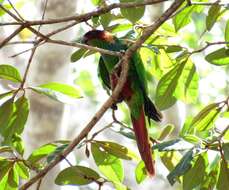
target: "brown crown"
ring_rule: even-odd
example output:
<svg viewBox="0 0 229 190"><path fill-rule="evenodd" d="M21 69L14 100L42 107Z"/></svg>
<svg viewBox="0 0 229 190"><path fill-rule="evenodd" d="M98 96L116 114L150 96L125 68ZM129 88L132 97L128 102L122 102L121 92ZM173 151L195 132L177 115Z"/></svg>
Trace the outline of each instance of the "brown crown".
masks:
<svg viewBox="0 0 229 190"><path fill-rule="evenodd" d="M83 42L86 43L91 40L96 39L105 40L103 41L112 42L114 41L112 34L106 31L100 30L92 30L88 32L83 36Z"/></svg>

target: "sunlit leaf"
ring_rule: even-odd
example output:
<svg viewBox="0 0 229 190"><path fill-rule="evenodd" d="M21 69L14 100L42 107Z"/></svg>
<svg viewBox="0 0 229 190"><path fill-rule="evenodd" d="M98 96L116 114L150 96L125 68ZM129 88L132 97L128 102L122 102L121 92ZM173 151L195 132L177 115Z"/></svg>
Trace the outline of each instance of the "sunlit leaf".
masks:
<svg viewBox="0 0 229 190"><path fill-rule="evenodd" d="M48 155L52 153L56 150L57 145L53 144L47 144L45 145L44 145L40 147L39 148L34 150L28 158L28 161L32 163L36 163L37 162Z"/></svg>
<svg viewBox="0 0 229 190"><path fill-rule="evenodd" d="M160 140L164 140L168 135L169 137L169 134L171 134L175 127L173 126L175 125L169 124L165 126L160 135L158 139L158 140L162 141Z"/></svg>
<svg viewBox="0 0 229 190"><path fill-rule="evenodd" d="M204 158L203 159L203 155L199 155L197 160L195 162L192 168L186 173L185 174L183 178L183 189L186 190L195 189L204 179L205 174L206 176L206 168L207 164Z"/></svg>
<svg viewBox="0 0 229 190"><path fill-rule="evenodd" d="M225 41L228 42L229 42L229 19L226 24L225 31ZM229 48L229 43L227 45Z"/></svg>
<svg viewBox="0 0 229 190"><path fill-rule="evenodd" d="M208 31L210 31L214 25L216 21L220 14L220 12L221 6L218 4L213 4L209 9L208 14L206 18L206 27Z"/></svg>
<svg viewBox="0 0 229 190"><path fill-rule="evenodd" d="M137 183L139 184L145 180L147 176L147 173L144 162L142 161L140 161L137 166L135 170L135 178Z"/></svg>
<svg viewBox="0 0 229 190"><path fill-rule="evenodd" d="M72 98L81 98L80 90L72 86L65 84L53 82L49 82L51 83L44 84L37 87L32 87L30 88L38 93L46 95L51 98L55 100L57 100L64 103L68 103L72 101Z"/></svg>
<svg viewBox="0 0 229 190"><path fill-rule="evenodd" d="M79 86L85 94L91 98L95 97L96 93L96 88L93 81L91 74L91 73L85 70L84 70L80 72L78 77L74 80L75 84Z"/></svg>
<svg viewBox="0 0 229 190"><path fill-rule="evenodd" d="M177 31L181 29L183 27L190 23L191 19L191 17L190 19L192 13L194 12L195 8L195 6L191 6L189 7L188 7L183 10L179 13L173 18L173 23L175 27L176 32Z"/></svg>
<svg viewBox="0 0 229 190"><path fill-rule="evenodd" d="M121 8L121 14L127 19L133 23L134 23L143 17L145 11L145 7L143 6L141 7L128 8ZM141 2L144 0L120 0L121 3L132 2Z"/></svg>
<svg viewBox="0 0 229 190"><path fill-rule="evenodd" d="M209 54L205 57L206 61L207 61L212 64L219 66L228 65L229 63L229 49L224 48L220 48L222 49L219 49Z"/></svg>
<svg viewBox="0 0 229 190"><path fill-rule="evenodd" d="M4 64L0 65L0 79L4 79L9 80L13 82L20 82L22 81L19 71L14 67L10 65L2 65Z"/></svg>
<svg viewBox="0 0 229 190"><path fill-rule="evenodd" d="M123 31L130 30L132 28L132 24L117 24L119 25L111 26L111 29L112 33L122 32Z"/></svg>
<svg viewBox="0 0 229 190"><path fill-rule="evenodd" d="M199 131L206 131L212 128L215 120L219 114L221 110L221 107L219 107L219 103L212 103L201 110L193 119L190 125L190 127L191 127L198 130Z"/></svg>
<svg viewBox="0 0 229 190"><path fill-rule="evenodd" d="M15 168L17 171L19 176L24 179L28 179L29 177L29 168L22 162L20 161L15 163Z"/></svg>
<svg viewBox="0 0 229 190"><path fill-rule="evenodd" d="M193 158L194 154L192 149L190 150L184 155L180 161L176 166L174 169L174 170L171 171L167 177L168 180L171 185L173 185L175 182L177 177L181 176L182 175L186 172L191 168L191 162Z"/></svg>
<svg viewBox="0 0 229 190"><path fill-rule="evenodd" d="M91 1L94 5L98 5L103 1L101 0L91 0Z"/></svg>
<svg viewBox="0 0 229 190"><path fill-rule="evenodd" d="M182 158L180 153L177 151L165 151L167 152L162 152L160 153L160 157L162 162L169 171L172 171L181 159Z"/></svg>
<svg viewBox="0 0 229 190"><path fill-rule="evenodd" d="M114 142L106 141L96 141L94 142L98 145L97 146L102 148L106 151L115 156L119 158L128 160L135 159L138 157L131 151L126 147L122 145L118 144Z"/></svg>
<svg viewBox="0 0 229 190"><path fill-rule="evenodd" d="M183 139L191 143L196 144L200 143L200 140L197 136L189 134L187 134L183 136Z"/></svg>
<svg viewBox="0 0 229 190"><path fill-rule="evenodd" d="M96 144L92 143L91 146L91 151L96 164L103 175L104 175L110 180L113 182L117 182L120 183L123 181L124 177L123 165L120 159L110 154L106 151L100 149Z"/></svg>
<svg viewBox="0 0 229 190"><path fill-rule="evenodd" d="M170 107L175 103L177 99L175 98L174 93L178 84L179 79L184 68L185 64L185 62L180 63L182 64L177 65L163 76L160 80L157 86L156 93L155 102L159 109L162 110L166 109Z"/></svg>
<svg viewBox="0 0 229 190"><path fill-rule="evenodd" d="M11 190L15 189L16 190L18 189L19 179L18 171L16 169L15 164L14 167L10 169L8 176L7 187L6 189L9 190L7 189Z"/></svg>
<svg viewBox="0 0 229 190"><path fill-rule="evenodd" d="M181 100L187 103L195 103L198 96L198 83L199 79L198 75L196 71L196 67L195 66L189 58L186 62L181 75L179 79L177 87L174 93L174 95L176 98Z"/></svg>
<svg viewBox="0 0 229 190"><path fill-rule="evenodd" d="M55 180L55 183L58 185L86 185L100 178L99 174L95 171L89 168L82 166L71 166L73 167L69 167L61 171L57 176Z"/></svg>

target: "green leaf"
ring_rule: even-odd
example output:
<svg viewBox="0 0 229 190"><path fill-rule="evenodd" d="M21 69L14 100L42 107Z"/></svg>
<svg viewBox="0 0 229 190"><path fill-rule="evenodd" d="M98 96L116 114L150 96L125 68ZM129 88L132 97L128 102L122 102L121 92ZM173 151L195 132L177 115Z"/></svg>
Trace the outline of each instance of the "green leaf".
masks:
<svg viewBox="0 0 229 190"><path fill-rule="evenodd" d="M115 182L121 183L123 181L124 177L123 166L121 160L114 156L110 154L106 151L100 149L96 144L92 143L91 146L91 151L96 164L103 175L105 175L110 181Z"/></svg>
<svg viewBox="0 0 229 190"><path fill-rule="evenodd" d="M56 148L54 152L48 155L47 160L48 164L49 163L53 160L59 155L60 155L61 151L62 153L68 145L69 143L64 144L66 143L63 144L57 147Z"/></svg>
<svg viewBox="0 0 229 190"><path fill-rule="evenodd" d="M197 99L198 95L198 83L199 79L198 75L196 71L196 68L192 61L189 58L186 62L181 75L179 78L178 84L176 89L174 93L174 95L176 98L181 100L187 103L195 103Z"/></svg>
<svg viewBox="0 0 229 190"><path fill-rule="evenodd" d="M96 86L94 85L91 73L88 71L84 70L80 72L78 76L75 80L75 84L79 86L86 95L91 98L95 97L97 93L96 92Z"/></svg>
<svg viewBox="0 0 229 190"><path fill-rule="evenodd" d="M4 97L12 95L14 91L9 91L7 92L6 92L2 94L0 94L0 99L4 98Z"/></svg>
<svg viewBox="0 0 229 190"><path fill-rule="evenodd" d="M205 57L206 61L207 61L212 64L219 66L228 65L229 63L229 49L224 48L220 48L222 49L219 49L209 54Z"/></svg>
<svg viewBox="0 0 229 190"><path fill-rule="evenodd" d="M191 143L196 144L200 143L200 140L197 136L193 135L187 134L183 136L183 139Z"/></svg>
<svg viewBox="0 0 229 190"><path fill-rule="evenodd" d="M167 46L168 47L164 50L168 53L172 53L181 51L184 49L180 46L176 45L171 45Z"/></svg>
<svg viewBox="0 0 229 190"><path fill-rule="evenodd" d="M202 183L206 174L206 170L207 164L205 160L202 155L199 155L198 158L192 168L186 173L185 174L183 178L183 189L186 190L195 189L198 185Z"/></svg>
<svg viewBox="0 0 229 190"><path fill-rule="evenodd" d="M158 84L156 89L156 93L155 102L157 106L160 110L163 110L168 108L175 104L176 100L177 100L174 95L173 95L178 84L179 77L180 77L182 72L185 65L185 62L180 63L182 64L177 65L172 69L164 75L163 75Z"/></svg>
<svg viewBox="0 0 229 190"><path fill-rule="evenodd" d="M13 153L13 151L11 147L9 146L1 146L0 149L0 153L8 152Z"/></svg>
<svg viewBox="0 0 229 190"><path fill-rule="evenodd" d="M3 79L9 80L13 82L20 82L22 81L19 71L14 67L10 65L6 65L2 64L1 66L0 64L0 78Z"/></svg>
<svg viewBox="0 0 229 190"><path fill-rule="evenodd" d="M1 160L0 161L0 169L1 167L0 174L0 182L2 180L4 176L6 176L11 168L12 168L13 164L14 163L7 161L9 160L3 159Z"/></svg>
<svg viewBox="0 0 229 190"><path fill-rule="evenodd" d="M100 21L104 29L108 27L112 19L112 14L108 12L109 13L104 14L100 16Z"/></svg>
<svg viewBox="0 0 229 190"><path fill-rule="evenodd" d="M28 161L32 163L36 163L37 162L48 155L52 153L56 150L57 145L51 144L46 144L33 151L31 155L29 156Z"/></svg>
<svg viewBox="0 0 229 190"><path fill-rule="evenodd" d="M147 176L147 173L144 162L142 161L140 161L137 166L135 170L135 178L137 183L139 184L145 180Z"/></svg>
<svg viewBox="0 0 229 190"><path fill-rule="evenodd" d="M23 140L22 140L20 135L16 134L15 133L12 137L12 144L16 151L22 156L23 156L24 152L24 144Z"/></svg>
<svg viewBox="0 0 229 190"><path fill-rule="evenodd" d="M111 32L112 30L112 33L122 32L123 31L130 30L132 28L132 24L117 24L119 25L111 26L112 28Z"/></svg>
<svg viewBox="0 0 229 190"><path fill-rule="evenodd" d="M228 189L229 185L229 169L227 165L224 161L225 160L221 160L220 165L220 171L217 184L217 186L216 184L217 190L223 190Z"/></svg>
<svg viewBox="0 0 229 190"><path fill-rule="evenodd" d="M8 182L6 190L14 190L12 189L16 190L18 189L19 181L19 176L15 166L15 164L13 168L11 168L10 172L9 170L8 178Z"/></svg>
<svg viewBox="0 0 229 190"><path fill-rule="evenodd" d="M69 167L61 171L57 176L55 180L55 183L58 185L86 185L90 183L95 181L100 178L99 174L95 171L89 168L82 166L71 166L73 167Z"/></svg>
<svg viewBox="0 0 229 190"><path fill-rule="evenodd" d="M191 127L191 123L193 119L193 118L189 116L190 117L187 117L185 121L181 131L180 132L180 136L183 137L188 134L193 134L194 130L193 128L192 128ZM191 131L190 128L193 129Z"/></svg>
<svg viewBox="0 0 229 190"><path fill-rule="evenodd" d="M15 168L17 171L19 176L24 179L28 179L29 177L29 168L22 162L20 161L15 163Z"/></svg>
<svg viewBox="0 0 229 190"><path fill-rule="evenodd" d="M165 126L160 135L158 139L160 141L164 140L165 138L171 134L175 127L173 126L175 125L169 124Z"/></svg>
<svg viewBox="0 0 229 190"><path fill-rule="evenodd" d="M214 25L216 21L220 14L220 12L221 6L218 4L213 4L209 9L208 14L206 18L206 27L208 31L210 31Z"/></svg>
<svg viewBox="0 0 229 190"><path fill-rule="evenodd" d="M195 9L195 6L191 6L189 7L188 7L183 10L174 17L173 16L173 20L172 20L175 27L176 32L182 28L187 25L191 22L191 16Z"/></svg>
<svg viewBox="0 0 229 190"><path fill-rule="evenodd" d="M224 157L228 162L229 160L229 143L223 143L222 148L224 152Z"/></svg>
<svg viewBox="0 0 229 190"><path fill-rule="evenodd" d="M193 158L193 153L194 155L193 149L192 149L188 151L183 157L173 170L171 171L167 177L168 180L171 185L173 185L175 182L177 177L181 176L182 175L188 170L191 168L191 162Z"/></svg>
<svg viewBox="0 0 229 190"><path fill-rule="evenodd" d="M3 134L4 138L4 142L8 144L8 143L12 142L12 138L14 134L21 134L23 131L28 117L29 111L29 106L28 99L24 96L22 96L14 103L15 107L14 112L10 121L7 127L7 128L4 129Z"/></svg>
<svg viewBox="0 0 229 190"><path fill-rule="evenodd" d="M94 143L99 147L103 149L109 153L119 158L129 160L138 158L137 157L137 156L127 148L126 147L116 143L107 141L96 141L92 142Z"/></svg>
<svg viewBox="0 0 229 190"><path fill-rule="evenodd" d="M220 156L217 154L214 159L209 166L209 173L208 171L207 176L204 181L201 185L201 188L204 190L214 190L214 188L216 184L220 168L219 166Z"/></svg>
<svg viewBox="0 0 229 190"><path fill-rule="evenodd" d="M120 127L116 126L111 128L114 132L121 134L126 137L130 139L136 140L134 139L136 139L134 134L132 130L130 129L125 128L121 126Z"/></svg>
<svg viewBox="0 0 229 190"><path fill-rule="evenodd" d="M229 42L229 19L226 24L225 31L225 41L228 42ZM229 43L227 45L229 48Z"/></svg>
<svg viewBox="0 0 229 190"><path fill-rule="evenodd" d="M133 23L134 23L139 20L143 17L145 11L145 7L143 6L139 7L133 8L121 8L121 14L127 19ZM121 3L134 2L143 2L143 0L120 0Z"/></svg>
<svg viewBox="0 0 229 190"><path fill-rule="evenodd" d="M64 103L68 103L72 101L72 98L81 98L80 92L79 89L76 88L72 86L65 84L58 83L54 82L49 82L51 83L44 84L37 87L32 87L30 88L38 93L43 94L53 99Z"/></svg>
<svg viewBox="0 0 229 190"><path fill-rule="evenodd" d="M75 62L82 58L84 54L89 50L86 49L80 49L76 51L71 55L70 61L71 59L71 62Z"/></svg>
<svg viewBox="0 0 229 190"><path fill-rule="evenodd" d="M168 151L166 152L162 152L160 153L160 157L162 162L169 171L172 171L181 159L181 154L179 152L175 151Z"/></svg>
<svg viewBox="0 0 229 190"><path fill-rule="evenodd" d="M103 1L101 0L91 0L91 1L94 5L98 5Z"/></svg>
<svg viewBox="0 0 229 190"><path fill-rule="evenodd" d="M171 140L160 143L157 144L152 147L154 149L152 150L157 149L161 152L162 151L180 150L186 150L192 148L193 146L192 144L185 141L181 139L173 139L175 140Z"/></svg>
<svg viewBox="0 0 229 190"><path fill-rule="evenodd" d="M14 100L15 99L11 98L0 106L0 121L1 125L0 130L0 134L4 135L3 134L3 133L6 129L10 121L14 111Z"/></svg>
<svg viewBox="0 0 229 190"><path fill-rule="evenodd" d="M193 119L190 125L190 127L191 127L198 130L199 131L205 131L210 130L213 126L213 124L215 120L219 114L222 108L223 107L219 107L219 103L212 103L201 110Z"/></svg>

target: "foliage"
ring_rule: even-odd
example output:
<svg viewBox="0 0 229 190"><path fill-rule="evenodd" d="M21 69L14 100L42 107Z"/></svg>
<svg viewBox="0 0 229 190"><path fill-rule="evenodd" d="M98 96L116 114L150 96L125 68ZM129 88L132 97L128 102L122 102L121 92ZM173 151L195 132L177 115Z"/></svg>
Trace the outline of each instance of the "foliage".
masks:
<svg viewBox="0 0 229 190"><path fill-rule="evenodd" d="M168 124L160 128L154 123L151 127L158 131L153 143L154 157L160 158L162 163L169 171L167 178L170 184L179 183L184 190L197 189L214 189L223 190L229 187L229 141L228 123L219 134L216 122L223 118L228 118L229 102L229 96L221 101L213 101L207 105L202 105L200 97L200 80L205 77L197 69L199 64L205 64L205 68L218 67L224 71L229 64L229 20L225 20L224 16L228 11L228 5L224 6L218 2L212 3L207 0L197 0L195 4L189 5L186 0L175 14L159 27L157 31L148 38L139 50L139 52L147 70L147 79L150 85L149 90L155 94L155 103L160 110L165 110L171 107L179 101L196 109L194 114L189 110L185 121L179 132L179 137L173 137L172 133L177 126ZM14 66L3 63L0 66L0 79L11 83L14 87L6 92L1 92L0 97L1 102L0 109L0 134L3 140L0 145L0 190L17 190L21 179L29 180L31 171L40 172L51 163L57 160L67 159L63 153L71 142L67 141L58 141L45 144L32 152L28 158L24 157L24 145L22 135L30 112L29 101L27 94L29 90L63 103L71 103L75 100L82 97L82 91L93 100L96 93L95 87L89 71L82 71L74 83L81 86L81 91L78 86L54 82L39 85L25 87L27 74L21 75L18 69ZM129 139L135 140L133 132L125 123L114 120L110 125L92 135L91 139L85 138L78 144L77 149L85 147L85 153L87 157L92 156L97 167L96 169L79 165L70 166L58 173L54 182L58 185L87 185L94 182L100 186L110 181L117 190L131 189L124 184L124 178L127 173L123 166L123 160L130 162L138 161L135 172L136 183L141 183L148 177L144 164L129 148L111 140L103 141L96 139L96 135L106 129L112 131ZM101 27L131 44L137 40L145 29L144 19L145 5L118 9L117 13L112 11L105 12L89 18L88 22L96 28ZM79 48L73 52L70 58L70 62L76 62L89 56L98 57L94 50ZM214 40L212 30L217 27L224 34L220 42L209 41L205 44L199 43L199 38L203 41L208 40L210 35ZM92 4L97 7L103 8L107 6L106 1L98 0L91 0ZM196 53L202 53L201 57L205 59L206 63L193 59ZM13 9L6 1L0 0L3 6L8 10ZM120 3L142 3L142 0L131 1L127 0L120 0ZM189 35L188 30L195 26L195 34ZM3 21L6 13L2 8L0 15ZM201 36L197 34L201 27L203 28ZM210 46L214 49L210 52L205 50ZM158 80L155 88L155 79ZM214 159L209 158L214 154ZM114 127L114 123L120 125ZM12 156L6 156L5 152Z"/></svg>

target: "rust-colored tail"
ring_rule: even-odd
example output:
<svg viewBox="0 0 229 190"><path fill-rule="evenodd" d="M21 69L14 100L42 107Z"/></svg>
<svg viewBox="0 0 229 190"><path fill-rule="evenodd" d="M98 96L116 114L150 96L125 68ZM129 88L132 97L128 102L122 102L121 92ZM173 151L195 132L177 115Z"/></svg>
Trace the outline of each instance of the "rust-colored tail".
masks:
<svg viewBox="0 0 229 190"><path fill-rule="evenodd" d="M133 117L131 117L135 134L138 147L141 157L145 164L146 170L147 170L149 175L152 176L156 175L155 174L155 172L154 161L152 157L152 153L151 146L150 147L148 132L146 127L145 116L143 107L142 107L140 116L137 120Z"/></svg>

